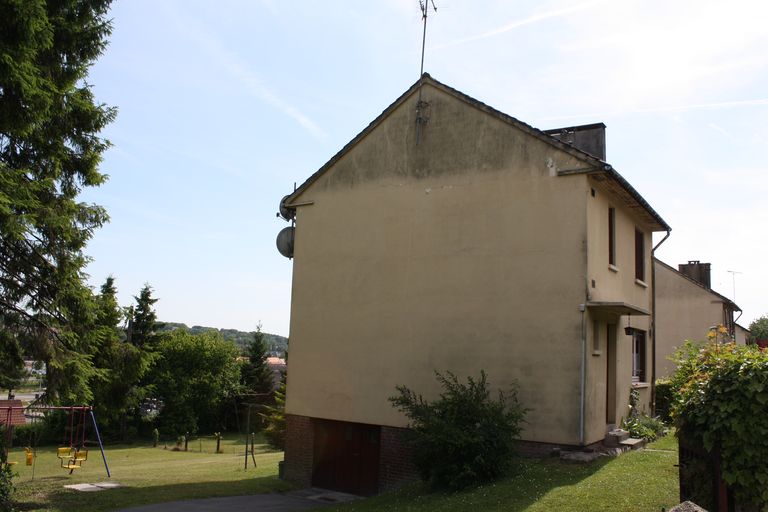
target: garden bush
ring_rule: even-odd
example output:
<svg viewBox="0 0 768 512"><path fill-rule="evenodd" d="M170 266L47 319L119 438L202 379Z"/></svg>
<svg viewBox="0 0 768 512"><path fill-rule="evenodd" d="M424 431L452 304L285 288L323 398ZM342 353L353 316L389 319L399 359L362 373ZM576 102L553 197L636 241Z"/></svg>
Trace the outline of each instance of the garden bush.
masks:
<svg viewBox="0 0 768 512"><path fill-rule="evenodd" d="M635 387L630 388L629 409L629 415L626 419L622 419L621 426L624 430L628 431L632 438L641 438L648 442L652 442L664 434L666 426L660 418L656 417L652 417L640 411L639 407L640 393Z"/></svg>
<svg viewBox="0 0 768 512"><path fill-rule="evenodd" d="M448 372L444 375L436 372L436 377L444 389L437 400L429 402L405 386L397 386L398 394L390 398L391 403L409 418L411 431L410 438L414 462L422 479L434 487L457 490L493 480L503 475L510 467L514 450L514 441L519 435L526 410L519 404L516 387L512 387L507 393L499 391L497 400L491 398L485 373L481 372L480 379L468 378L465 385L453 374Z"/></svg>
<svg viewBox="0 0 768 512"><path fill-rule="evenodd" d="M14 512L13 501L13 493L15 489L13 482L13 471L11 466L0 461L0 512Z"/></svg>
<svg viewBox="0 0 768 512"><path fill-rule="evenodd" d="M670 410L673 393L672 381L666 379L658 379L655 384L655 415L659 417L661 420L667 423L671 421Z"/></svg>
<svg viewBox="0 0 768 512"><path fill-rule="evenodd" d="M675 393L672 403L672 416L682 442L702 447L709 452L716 450L720 452L722 476L742 508L751 507L760 510L768 510L768 416L768 353L753 346L738 346L732 343L721 343L716 339L705 345L699 346L687 342L676 355L677 371L672 380Z"/></svg>

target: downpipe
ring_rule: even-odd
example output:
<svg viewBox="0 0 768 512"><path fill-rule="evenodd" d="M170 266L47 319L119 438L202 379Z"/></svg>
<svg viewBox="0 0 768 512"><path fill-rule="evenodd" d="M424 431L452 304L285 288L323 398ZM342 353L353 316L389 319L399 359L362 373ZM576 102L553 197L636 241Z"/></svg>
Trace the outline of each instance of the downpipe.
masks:
<svg viewBox="0 0 768 512"><path fill-rule="evenodd" d="M580 446L585 446L585 398L586 376L586 318L586 304L579 304L579 310L581 313L581 358L580 381L579 421L579 442Z"/></svg>

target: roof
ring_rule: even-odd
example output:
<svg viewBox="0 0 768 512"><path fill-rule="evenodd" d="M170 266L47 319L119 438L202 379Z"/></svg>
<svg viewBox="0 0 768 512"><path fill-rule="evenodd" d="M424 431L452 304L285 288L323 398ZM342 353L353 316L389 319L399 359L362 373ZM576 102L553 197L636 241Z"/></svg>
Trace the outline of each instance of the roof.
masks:
<svg viewBox="0 0 768 512"><path fill-rule="evenodd" d="M645 221L656 231L671 231L671 228L647 202L612 166L592 155L556 138L543 131L525 123L432 78L428 73L424 73L415 83L391 104L364 129L349 142L327 162L314 173L291 194L287 197L285 204L289 207L299 205L294 202L302 193L358 143L371 132L412 94L422 86L428 84L546 143L559 149L584 162L587 166L576 169L559 171L558 175L588 174L598 181L604 182L607 188L621 198Z"/></svg>
<svg viewBox="0 0 768 512"><path fill-rule="evenodd" d="M654 262L673 272L682 278L717 297L725 303L731 306L734 311L742 311L741 308L730 299L716 292L710 288L687 276L678 270L655 257L654 258Z"/></svg>
<svg viewBox="0 0 768 512"><path fill-rule="evenodd" d="M22 425L26 424L26 419L25 419L23 406L21 400L0 400L0 425L7 425L10 419L10 426Z"/></svg>

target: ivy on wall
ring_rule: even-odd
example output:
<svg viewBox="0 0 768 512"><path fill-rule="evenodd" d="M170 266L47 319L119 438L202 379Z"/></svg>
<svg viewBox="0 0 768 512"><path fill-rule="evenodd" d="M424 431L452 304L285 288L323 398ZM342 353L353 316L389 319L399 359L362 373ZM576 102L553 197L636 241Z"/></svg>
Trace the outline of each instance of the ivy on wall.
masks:
<svg viewBox="0 0 768 512"><path fill-rule="evenodd" d="M710 452L718 448L722 458L722 477L734 494L739 503L750 504L760 510L768 510L768 440L768 352L753 346L738 346L732 343L723 343L715 336L707 345L696 345L688 342L676 353L675 361L679 368L671 380L675 392L672 402L672 415L681 438Z"/></svg>

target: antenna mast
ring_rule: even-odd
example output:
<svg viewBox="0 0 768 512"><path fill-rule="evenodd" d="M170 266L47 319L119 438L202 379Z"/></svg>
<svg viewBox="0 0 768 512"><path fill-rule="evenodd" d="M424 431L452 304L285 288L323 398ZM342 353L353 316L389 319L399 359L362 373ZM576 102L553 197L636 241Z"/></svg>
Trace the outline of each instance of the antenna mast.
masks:
<svg viewBox="0 0 768 512"><path fill-rule="evenodd" d="M422 52L421 55L421 64L419 80L421 80L424 70L425 42L426 40L426 31L429 8L430 1L435 12L438 11L437 10L434 0L419 0L419 4L421 9L423 22ZM424 111L428 106L428 103L422 100L422 87L420 84L418 92L418 97L416 109L416 144L419 144L421 137L422 125L426 123L428 119L428 115L425 116Z"/></svg>
<svg viewBox="0 0 768 512"><path fill-rule="evenodd" d="M423 21L423 29L422 50L421 59L420 78L422 74L423 76L424 68L425 42L426 37L426 33L427 21L429 9L429 3L431 2L433 8L436 13L437 9L434 0L419 0Z"/></svg>

